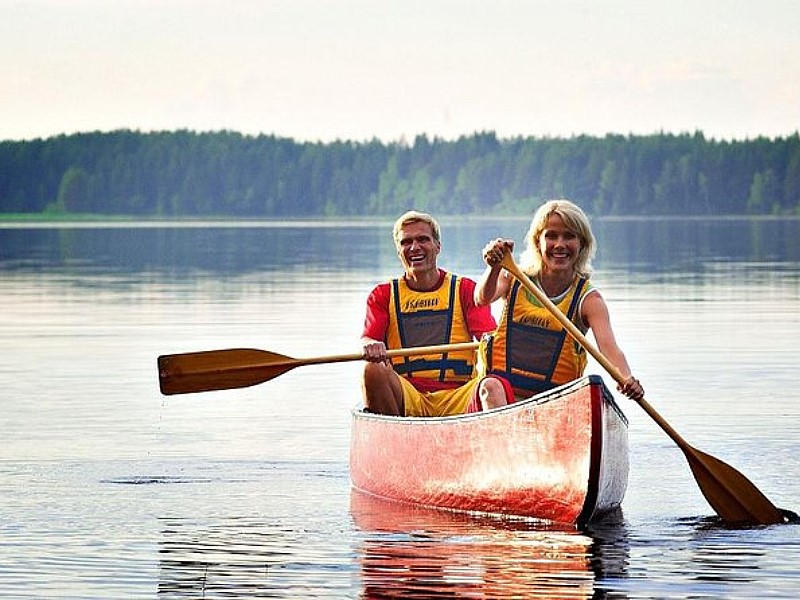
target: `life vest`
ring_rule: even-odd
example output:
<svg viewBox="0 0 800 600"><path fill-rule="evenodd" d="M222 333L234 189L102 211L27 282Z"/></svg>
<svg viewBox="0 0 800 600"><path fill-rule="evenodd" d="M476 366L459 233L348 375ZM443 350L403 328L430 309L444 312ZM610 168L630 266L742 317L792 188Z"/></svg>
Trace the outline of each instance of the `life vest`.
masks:
<svg viewBox="0 0 800 600"><path fill-rule="evenodd" d="M538 299L515 280L512 285L497 330L483 337L479 354L479 374L498 374L508 380L518 396L529 396L568 382L581 376L587 364L587 356L582 346L571 337L563 326ZM586 278L576 277L570 287L554 304L585 334L588 329L580 318L579 309L582 298L593 288Z"/></svg>
<svg viewBox="0 0 800 600"><path fill-rule="evenodd" d="M422 292L411 289L403 278L391 280L389 325L385 342L388 348L403 348L468 342L472 340L462 308L460 298L460 277L447 272L442 283L436 290ZM443 382L463 383L469 380L473 372L475 361L475 350L392 358L393 367L398 374L407 377L432 379Z"/></svg>

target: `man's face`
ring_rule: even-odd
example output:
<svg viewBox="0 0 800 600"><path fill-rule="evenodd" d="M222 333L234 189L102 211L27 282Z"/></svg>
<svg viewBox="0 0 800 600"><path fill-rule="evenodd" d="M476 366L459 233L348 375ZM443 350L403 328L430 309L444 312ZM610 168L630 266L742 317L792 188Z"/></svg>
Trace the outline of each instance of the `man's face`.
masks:
<svg viewBox="0 0 800 600"><path fill-rule="evenodd" d="M397 245L398 255L407 274L413 277L418 276L424 272L437 269L437 258L440 251L440 243L435 240L431 226L424 222L412 222L403 226Z"/></svg>

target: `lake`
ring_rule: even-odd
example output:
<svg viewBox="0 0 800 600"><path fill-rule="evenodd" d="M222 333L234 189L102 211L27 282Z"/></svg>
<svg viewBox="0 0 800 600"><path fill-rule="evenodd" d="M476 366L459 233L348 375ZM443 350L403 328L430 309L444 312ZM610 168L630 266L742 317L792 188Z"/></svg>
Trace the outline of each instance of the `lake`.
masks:
<svg viewBox="0 0 800 600"><path fill-rule="evenodd" d="M631 473L621 521L595 525L584 530L415 509L369 499L351 491L348 469L350 413L360 402L360 362L303 366L251 388L164 397L159 392L155 359L162 354L236 347L260 348L298 358L358 353L365 298L374 284L400 273L391 238L391 220L371 222L0 224L0 596L10 598L386 598L740 598L796 598L800 592L800 524L725 528L705 501L681 451L633 401L617 398L630 421ZM779 507L800 512L800 369L800 219L597 219L593 223L599 244L593 279L607 299L617 336L655 409L691 444L739 469ZM444 220L441 266L477 278L482 270L480 250L491 237L512 237L522 247L527 219Z"/></svg>

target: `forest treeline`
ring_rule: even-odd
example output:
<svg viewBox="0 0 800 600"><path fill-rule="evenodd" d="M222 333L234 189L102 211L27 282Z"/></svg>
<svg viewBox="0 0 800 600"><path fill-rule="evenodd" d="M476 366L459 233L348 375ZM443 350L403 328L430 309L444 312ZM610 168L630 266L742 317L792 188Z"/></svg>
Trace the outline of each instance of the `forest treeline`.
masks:
<svg viewBox="0 0 800 600"><path fill-rule="evenodd" d="M451 141L419 135L411 142L303 142L269 135L249 136L230 131L208 132L177 131L146 133L123 130L62 135L45 139L0 142L0 213L84 213L154 217L290 217L370 215L391 216L412 208L439 214L527 214L545 198L570 197L594 215L800 215L800 139L797 132L786 137L731 141L708 139L700 132L681 134L579 136L568 138L498 138L493 132L480 132Z"/></svg>

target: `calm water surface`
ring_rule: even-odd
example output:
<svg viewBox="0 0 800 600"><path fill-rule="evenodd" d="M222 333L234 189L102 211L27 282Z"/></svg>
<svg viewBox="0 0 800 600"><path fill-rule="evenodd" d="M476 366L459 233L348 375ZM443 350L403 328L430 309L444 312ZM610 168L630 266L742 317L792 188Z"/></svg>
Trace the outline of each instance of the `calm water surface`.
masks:
<svg viewBox="0 0 800 600"><path fill-rule="evenodd" d="M357 352L365 296L376 282L399 272L387 222L375 224L286 223L119 226L0 226L0 596L11 598L256 598L505 598L796 598L800 592L800 524L731 530L721 525L705 502L681 452L635 403L619 400L630 420L631 478L621 518L583 531L456 515L388 504L351 492L348 470L349 410L359 402L358 362L300 367L262 385L242 390L164 397L158 392L156 357L161 354L232 347L255 347L301 358ZM797 333L800 329L800 220L608 220L594 223L600 243L595 278L610 304L617 334L656 409L692 444L740 469L778 506L800 512L800 407ZM527 222L510 219L478 224L464 220L445 224L441 265L477 277L481 270L479 251L487 240L500 235L522 240Z"/></svg>

